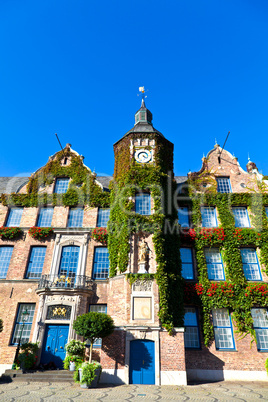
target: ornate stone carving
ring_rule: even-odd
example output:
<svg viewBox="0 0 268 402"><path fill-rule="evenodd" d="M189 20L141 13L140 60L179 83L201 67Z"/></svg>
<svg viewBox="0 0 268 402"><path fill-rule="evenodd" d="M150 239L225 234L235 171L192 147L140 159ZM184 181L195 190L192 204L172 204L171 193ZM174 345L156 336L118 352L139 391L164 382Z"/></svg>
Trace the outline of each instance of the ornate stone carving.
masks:
<svg viewBox="0 0 268 402"><path fill-rule="evenodd" d="M52 296L48 296L47 298L47 302L53 302L66 301L74 303L75 302L75 298L72 296L58 295L54 295Z"/></svg>
<svg viewBox="0 0 268 402"><path fill-rule="evenodd" d="M134 282L132 286L132 291L139 292L151 292L152 290L152 281L150 280L138 280Z"/></svg>

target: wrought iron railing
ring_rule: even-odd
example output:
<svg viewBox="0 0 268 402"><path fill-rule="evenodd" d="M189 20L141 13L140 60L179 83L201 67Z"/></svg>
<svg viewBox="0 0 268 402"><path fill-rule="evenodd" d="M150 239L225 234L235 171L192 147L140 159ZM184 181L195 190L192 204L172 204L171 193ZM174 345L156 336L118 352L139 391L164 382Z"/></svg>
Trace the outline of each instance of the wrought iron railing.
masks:
<svg viewBox="0 0 268 402"><path fill-rule="evenodd" d="M70 275L42 275L40 280L38 284L38 289L47 288L51 289L53 288L72 289L92 289L93 284L93 280L90 277L81 275L74 275L76 276Z"/></svg>

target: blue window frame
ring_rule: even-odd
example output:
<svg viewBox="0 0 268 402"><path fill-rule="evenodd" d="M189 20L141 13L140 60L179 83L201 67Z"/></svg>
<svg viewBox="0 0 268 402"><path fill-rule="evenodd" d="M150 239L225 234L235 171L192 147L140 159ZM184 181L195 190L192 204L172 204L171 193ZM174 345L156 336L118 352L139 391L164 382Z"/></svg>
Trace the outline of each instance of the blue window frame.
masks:
<svg viewBox="0 0 268 402"><path fill-rule="evenodd" d="M217 183L217 191L220 193L231 193L232 191L230 180L228 177L218 177L217 179L216 177Z"/></svg>
<svg viewBox="0 0 268 402"><path fill-rule="evenodd" d="M32 247L30 253L30 255L26 274L26 278L29 279L33 279L40 278L42 273L44 262L46 251L46 247Z"/></svg>
<svg viewBox="0 0 268 402"><path fill-rule="evenodd" d="M69 213L67 227L82 227L83 225L83 218L84 212L83 208L70 208Z"/></svg>
<svg viewBox="0 0 268 402"><path fill-rule="evenodd" d="M98 212L97 223L97 227L107 227L107 224L109 219L110 213L110 209L108 208L99 208Z"/></svg>
<svg viewBox="0 0 268 402"><path fill-rule="evenodd" d="M178 220L181 227L189 227L189 209L186 205L185 207L179 207L178 210Z"/></svg>
<svg viewBox="0 0 268 402"><path fill-rule="evenodd" d="M1 246L0 249L0 279L5 279L6 277L10 262L13 250L13 246Z"/></svg>
<svg viewBox="0 0 268 402"><path fill-rule="evenodd" d="M233 331L232 325L231 318L227 309L216 309L212 311L213 323L215 340L216 350L234 350L235 348L234 344Z"/></svg>
<svg viewBox="0 0 268 402"><path fill-rule="evenodd" d="M181 248L180 251L181 258L182 264L182 277L187 280L193 280L194 278L193 259L192 254L192 250L189 248Z"/></svg>
<svg viewBox="0 0 268 402"><path fill-rule="evenodd" d="M211 280L216 280L216 281L225 279L224 272L223 264L222 261L221 254L217 248L212 248L210 249L205 249L205 256L207 265L208 275L208 279Z"/></svg>
<svg viewBox="0 0 268 402"><path fill-rule="evenodd" d="M97 312L107 314L107 305L103 304L91 304L93 305L89 305L89 312ZM100 337L98 340L97 338L93 344L93 348L101 348L102 344L102 340Z"/></svg>
<svg viewBox="0 0 268 402"><path fill-rule="evenodd" d="M29 341L31 331L33 320L35 309L35 304L19 304L13 333L11 343L13 345L18 344L20 338L21 332L22 330L21 343L21 344L25 343ZM29 316L28 320L23 324L22 313L27 309Z"/></svg>
<svg viewBox="0 0 268 402"><path fill-rule="evenodd" d="M200 348L200 344L199 331L198 324L197 311L195 307L185 307L184 324L185 328L184 337L185 348L189 348L198 349Z"/></svg>
<svg viewBox="0 0 268 402"><path fill-rule="evenodd" d="M65 281L59 282L59 288L62 284L62 287L73 287L75 280L78 265L79 257L80 247L76 246L63 246L62 249L60 265L59 272L59 276L64 277Z"/></svg>
<svg viewBox="0 0 268 402"><path fill-rule="evenodd" d="M40 209L38 218L37 225L39 227L51 227L51 225L54 209L49 207L50 208L42 208Z"/></svg>
<svg viewBox="0 0 268 402"><path fill-rule="evenodd" d="M143 194L136 194L135 199L135 212L142 215L150 215L151 213L151 199L150 194L146 193L141 193Z"/></svg>
<svg viewBox="0 0 268 402"><path fill-rule="evenodd" d="M19 208L11 208L9 211L8 217L6 225L8 227L18 227L20 224L23 211L23 208L21 207L17 207Z"/></svg>
<svg viewBox="0 0 268 402"><path fill-rule="evenodd" d="M257 349L260 351L267 351L268 349L268 318L267 309L261 308L252 308L251 311L257 342Z"/></svg>
<svg viewBox="0 0 268 402"><path fill-rule="evenodd" d="M247 280L254 281L260 281L262 280L261 273L258 260L257 255L255 250L251 248L243 248L245 249L241 249L241 253L243 268L244 274Z"/></svg>
<svg viewBox="0 0 268 402"><path fill-rule="evenodd" d="M205 227L217 227L216 211L215 207L201 207L202 222L202 226Z"/></svg>
<svg viewBox="0 0 268 402"><path fill-rule="evenodd" d="M95 247L94 257L93 274L93 279L104 279L108 278L109 274L109 255L107 247Z"/></svg>
<svg viewBox="0 0 268 402"><path fill-rule="evenodd" d="M70 178L59 178L57 179L56 180L54 191L54 193L61 194L66 193L68 188Z"/></svg>
<svg viewBox="0 0 268 402"><path fill-rule="evenodd" d="M268 219L268 207L266 205L265 210L265 212Z"/></svg>
<svg viewBox="0 0 268 402"><path fill-rule="evenodd" d="M250 223L248 214L247 209L246 207L232 207L232 211L234 216L235 222L235 227L241 227L239 228L246 227L250 227Z"/></svg>

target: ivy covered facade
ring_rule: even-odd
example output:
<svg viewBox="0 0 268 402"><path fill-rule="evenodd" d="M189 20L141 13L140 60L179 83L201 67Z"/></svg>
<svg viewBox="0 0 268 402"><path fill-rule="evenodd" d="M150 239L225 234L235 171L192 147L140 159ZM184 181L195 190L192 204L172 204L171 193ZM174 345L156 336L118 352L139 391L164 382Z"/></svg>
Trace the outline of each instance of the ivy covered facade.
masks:
<svg viewBox="0 0 268 402"><path fill-rule="evenodd" d="M0 367L2 371L13 365L17 342L33 341L39 343L38 364L44 365L52 361L61 369L65 353L64 347L68 340L78 339L71 325L76 317L89 311L97 311L111 315L116 325L114 334L94 344L94 357L101 362L103 369L101 382L149 384L185 384L189 381L204 380L266 380L265 362L268 350L268 320L267 316L268 292L267 280L268 268L268 200L267 183L253 162L248 162L246 171L241 168L236 158L217 145L203 158L201 170L184 177L175 177L173 166L173 145L152 124L152 115L143 102L135 117L135 126L114 144L115 165L113 177L99 177L86 166L82 157L67 144L63 151L58 152L49 158L48 162L29 178L0 178L0 316L3 320L3 331L0 335ZM23 314L26 309L29 314L27 321L23 323Z"/></svg>

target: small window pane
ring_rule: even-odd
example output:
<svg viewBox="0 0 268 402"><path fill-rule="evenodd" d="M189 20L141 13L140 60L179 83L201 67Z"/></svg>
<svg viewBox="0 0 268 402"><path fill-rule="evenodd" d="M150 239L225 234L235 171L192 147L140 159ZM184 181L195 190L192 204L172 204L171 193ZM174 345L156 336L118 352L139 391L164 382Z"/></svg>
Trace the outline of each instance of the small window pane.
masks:
<svg viewBox="0 0 268 402"><path fill-rule="evenodd" d="M222 178L217 178L217 191L220 193L231 193L232 191L229 178L228 178L220 177Z"/></svg>
<svg viewBox="0 0 268 402"><path fill-rule="evenodd" d="M249 216L248 218L247 208L243 207L233 207L232 210L234 215L235 221L235 226L238 227L250 227Z"/></svg>
<svg viewBox="0 0 268 402"><path fill-rule="evenodd" d="M109 274L109 256L107 247L96 247L95 249L94 258L93 275L93 279L104 279L108 278Z"/></svg>
<svg viewBox="0 0 268 402"><path fill-rule="evenodd" d="M207 265L208 275L208 279L211 280L224 280L224 271L222 262L221 255L218 249L205 249L205 256Z"/></svg>
<svg viewBox="0 0 268 402"><path fill-rule="evenodd" d="M28 279L33 279L40 278L42 273L44 262L46 251L46 247L32 247L26 275L27 280Z"/></svg>
<svg viewBox="0 0 268 402"><path fill-rule="evenodd" d="M189 227L189 211L188 207L179 207L178 210L178 220L181 227Z"/></svg>
<svg viewBox="0 0 268 402"><path fill-rule="evenodd" d="M54 193L61 194L66 192L68 188L69 182L70 179L68 178L58 178L60 179L56 179L55 187L54 189Z"/></svg>
<svg viewBox="0 0 268 402"><path fill-rule="evenodd" d="M110 213L110 209L99 208L98 213L97 223L97 227L107 227L107 224L109 219Z"/></svg>
<svg viewBox="0 0 268 402"><path fill-rule="evenodd" d="M84 212L83 208L70 208L69 213L68 222L67 226L70 227L82 227L83 225L83 216Z"/></svg>
<svg viewBox="0 0 268 402"><path fill-rule="evenodd" d="M256 252L254 249L250 249L248 248L246 249L241 249L241 253L243 268L244 274L247 280L258 281L262 279L261 276L259 265Z"/></svg>
<svg viewBox="0 0 268 402"><path fill-rule="evenodd" d="M195 279L194 278L193 261L192 254L192 250L189 248L181 248L180 250L182 265L182 277L187 280Z"/></svg>
<svg viewBox="0 0 268 402"><path fill-rule="evenodd" d="M265 207L265 212L268 219L268 207Z"/></svg>
<svg viewBox="0 0 268 402"><path fill-rule="evenodd" d="M205 227L217 227L216 212L214 207L203 207L201 208L202 222L202 226Z"/></svg>
<svg viewBox="0 0 268 402"><path fill-rule="evenodd" d="M37 224L38 227L51 227L51 225L54 209L52 208L41 208L40 211Z"/></svg>
<svg viewBox="0 0 268 402"><path fill-rule="evenodd" d="M23 208L11 208L9 212L9 213L6 225L8 227L18 227L20 224L23 211Z"/></svg>
<svg viewBox="0 0 268 402"><path fill-rule="evenodd" d="M185 348L198 348L200 347L199 334L198 327L197 312L195 308L187 307L185 309L184 323L185 329L184 336Z"/></svg>
<svg viewBox="0 0 268 402"><path fill-rule="evenodd" d="M10 246L6 247L0 247L0 277L1 279L5 279L9 267L10 261L12 254L13 250L13 246Z"/></svg>
<svg viewBox="0 0 268 402"><path fill-rule="evenodd" d="M149 194L143 193L145 194L137 194L135 198L135 212L142 215L150 215L151 213L151 203L150 194Z"/></svg>
<svg viewBox="0 0 268 402"><path fill-rule="evenodd" d="M20 304L19 306L18 313L16 319L14 330L12 338L11 344L18 344L21 335L21 344L25 343L29 341L33 319L35 308L35 304ZM29 316L28 320L24 323L24 327L23 324L23 315L22 313L27 310L29 312Z"/></svg>

